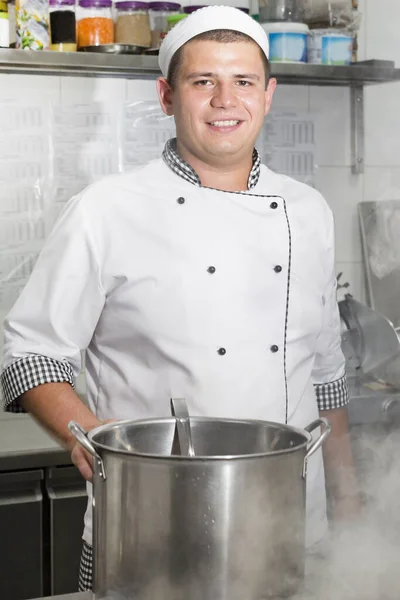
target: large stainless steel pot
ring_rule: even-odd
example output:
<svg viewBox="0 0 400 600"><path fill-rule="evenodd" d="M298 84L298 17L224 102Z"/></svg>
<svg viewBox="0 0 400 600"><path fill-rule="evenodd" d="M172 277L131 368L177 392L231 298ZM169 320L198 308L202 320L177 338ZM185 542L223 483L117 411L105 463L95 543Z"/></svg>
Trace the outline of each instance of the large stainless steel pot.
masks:
<svg viewBox="0 0 400 600"><path fill-rule="evenodd" d="M185 431L175 426L184 422L170 418L117 422L99 427L87 434L75 423L70 423L70 429L81 443L94 457L94 590L96 598L121 598L132 600L259 600L290 595L296 591L304 576L305 538L305 487L307 459L320 447L330 431L328 420L318 419L303 430L271 422L204 418L190 418L194 456L181 456L176 448L176 435ZM310 432L321 426L322 433L313 443Z"/></svg>

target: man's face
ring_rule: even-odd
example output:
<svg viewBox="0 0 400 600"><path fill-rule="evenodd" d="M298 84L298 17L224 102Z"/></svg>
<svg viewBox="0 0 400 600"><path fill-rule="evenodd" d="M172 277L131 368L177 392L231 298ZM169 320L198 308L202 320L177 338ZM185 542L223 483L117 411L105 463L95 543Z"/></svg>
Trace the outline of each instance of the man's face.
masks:
<svg viewBox="0 0 400 600"><path fill-rule="evenodd" d="M159 79L157 84L162 108L166 114L174 115L176 124L178 141L187 153L208 164L227 164L248 159L271 103L276 81L272 79L266 91L264 66L259 47L254 43L242 42L224 43L194 40L184 47L174 89L172 91L164 78Z"/></svg>

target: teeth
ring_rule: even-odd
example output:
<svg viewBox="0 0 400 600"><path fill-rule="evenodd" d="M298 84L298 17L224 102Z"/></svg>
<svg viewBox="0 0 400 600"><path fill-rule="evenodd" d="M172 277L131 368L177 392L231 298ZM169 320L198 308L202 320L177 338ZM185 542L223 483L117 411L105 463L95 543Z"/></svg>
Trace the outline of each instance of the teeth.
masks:
<svg viewBox="0 0 400 600"><path fill-rule="evenodd" d="M217 121L211 122L212 125L218 127L228 127L237 125L239 122L239 120L227 120L225 121Z"/></svg>

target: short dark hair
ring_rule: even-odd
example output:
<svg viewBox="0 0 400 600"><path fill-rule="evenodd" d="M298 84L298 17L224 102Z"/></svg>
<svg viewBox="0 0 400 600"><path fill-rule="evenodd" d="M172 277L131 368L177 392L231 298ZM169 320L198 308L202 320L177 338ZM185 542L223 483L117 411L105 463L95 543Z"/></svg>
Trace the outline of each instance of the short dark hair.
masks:
<svg viewBox="0 0 400 600"><path fill-rule="evenodd" d="M209 31L200 34L192 38L177 50L172 57L169 66L167 80L172 89L175 87L176 82L179 69L182 59L182 53L186 45L195 40L202 41L212 41L222 43L246 42L258 45L250 36L238 31L226 29L219 29L215 30ZM260 53L263 61L266 82L264 87L267 87L269 81L271 69L270 68L270 64L266 56L259 46Z"/></svg>

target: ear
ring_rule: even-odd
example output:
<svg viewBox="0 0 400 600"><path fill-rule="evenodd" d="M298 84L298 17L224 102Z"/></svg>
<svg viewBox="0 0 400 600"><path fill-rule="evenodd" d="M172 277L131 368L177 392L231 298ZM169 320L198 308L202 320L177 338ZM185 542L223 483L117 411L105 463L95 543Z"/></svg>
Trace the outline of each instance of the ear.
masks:
<svg viewBox="0 0 400 600"><path fill-rule="evenodd" d="M267 89L265 91L265 115L267 115L270 110L272 102L273 95L275 91L277 85L277 81L275 78L271 78L268 83Z"/></svg>
<svg viewBox="0 0 400 600"><path fill-rule="evenodd" d="M166 78L161 77L157 79L156 84L160 104L163 111L166 115L171 116L174 114L173 109L173 104L172 100L173 94L172 90Z"/></svg>

